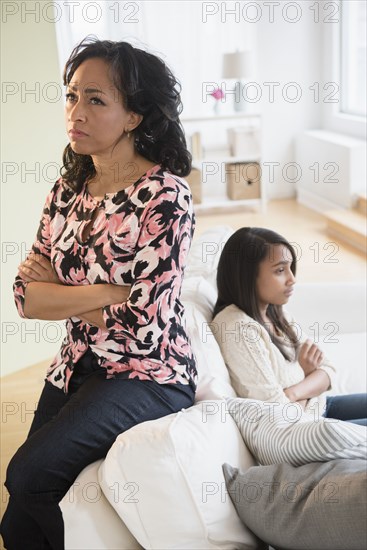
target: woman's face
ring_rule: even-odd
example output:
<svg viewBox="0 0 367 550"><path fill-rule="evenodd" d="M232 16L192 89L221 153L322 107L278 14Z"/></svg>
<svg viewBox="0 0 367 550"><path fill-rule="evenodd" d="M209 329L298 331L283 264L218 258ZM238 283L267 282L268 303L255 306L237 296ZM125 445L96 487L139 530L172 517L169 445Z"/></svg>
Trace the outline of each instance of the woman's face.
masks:
<svg viewBox="0 0 367 550"><path fill-rule="evenodd" d="M295 282L295 277L290 269L292 262L291 252L286 246L280 244L269 246L269 253L265 259L260 262L256 285L257 296L260 308L264 308L270 304L277 305L282 305L287 303L292 293Z"/></svg>
<svg viewBox="0 0 367 550"><path fill-rule="evenodd" d="M107 156L111 156L112 149L123 133L133 129L140 122L139 115L126 111L122 103L122 97L109 76L109 65L101 58L92 58L84 61L76 70L67 88L65 111L66 126L72 150L79 154Z"/></svg>

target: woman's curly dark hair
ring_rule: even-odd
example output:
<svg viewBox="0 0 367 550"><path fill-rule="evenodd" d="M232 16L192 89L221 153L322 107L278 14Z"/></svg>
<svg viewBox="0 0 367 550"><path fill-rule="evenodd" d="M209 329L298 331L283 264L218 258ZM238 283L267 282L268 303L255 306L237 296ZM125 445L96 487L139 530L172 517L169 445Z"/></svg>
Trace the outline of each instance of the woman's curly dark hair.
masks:
<svg viewBox="0 0 367 550"><path fill-rule="evenodd" d="M181 86L171 71L159 57L123 41L115 42L86 36L73 50L65 65L63 76L63 82L65 86L69 84L76 70L84 60L91 58L101 58L109 64L115 86L121 92L124 109L143 115L143 120L133 132L135 149L142 156L176 175L184 177L190 173L192 157L186 146L186 141L182 125L179 119L183 107L180 96ZM94 176L96 172L91 155L76 154L68 143L63 154L63 166L60 171L61 176L77 193L86 180Z"/></svg>

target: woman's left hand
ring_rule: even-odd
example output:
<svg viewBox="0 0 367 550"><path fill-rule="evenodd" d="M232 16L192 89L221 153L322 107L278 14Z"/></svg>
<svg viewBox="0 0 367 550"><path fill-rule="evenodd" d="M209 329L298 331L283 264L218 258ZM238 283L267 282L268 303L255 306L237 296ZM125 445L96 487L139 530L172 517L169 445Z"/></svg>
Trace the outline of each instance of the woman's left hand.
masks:
<svg viewBox="0 0 367 550"><path fill-rule="evenodd" d="M28 255L28 259L21 263L18 267L18 273L25 281L30 282L48 282L58 284L62 284L60 281L56 272L53 268L50 261L40 254L36 254L32 252Z"/></svg>
<svg viewBox="0 0 367 550"><path fill-rule="evenodd" d="M319 367L322 363L324 356L322 351L311 339L307 339L300 347L299 352L298 361L302 368L304 373L306 377Z"/></svg>

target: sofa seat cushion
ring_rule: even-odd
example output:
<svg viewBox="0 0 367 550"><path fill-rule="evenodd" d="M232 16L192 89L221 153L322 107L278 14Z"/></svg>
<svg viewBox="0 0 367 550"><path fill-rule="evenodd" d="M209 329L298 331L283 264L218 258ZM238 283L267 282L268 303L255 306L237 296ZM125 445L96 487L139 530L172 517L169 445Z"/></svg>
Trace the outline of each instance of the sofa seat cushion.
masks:
<svg viewBox="0 0 367 550"><path fill-rule="evenodd" d="M242 549L263 548L254 535L242 524L226 491L222 467L224 461L238 466L245 471L256 463L244 444L234 421L225 411L225 402L221 400L204 401L189 408L157 420L142 423L121 434L116 440L99 470L99 481L106 497L135 537L145 549L176 550ZM132 483L136 490L132 498L115 498L115 490L110 490L118 483L122 491Z"/></svg>

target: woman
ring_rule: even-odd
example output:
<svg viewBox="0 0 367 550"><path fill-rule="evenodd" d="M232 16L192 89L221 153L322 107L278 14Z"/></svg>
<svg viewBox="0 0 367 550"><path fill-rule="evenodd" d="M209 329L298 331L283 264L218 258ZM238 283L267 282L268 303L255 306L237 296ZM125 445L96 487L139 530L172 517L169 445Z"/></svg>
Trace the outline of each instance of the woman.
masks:
<svg viewBox="0 0 367 550"><path fill-rule="evenodd" d="M196 363L183 321L183 308L180 297L184 267L194 231L194 217L190 190L184 178L191 170L191 162L179 117L182 107L177 81L162 60L125 42L100 41L87 38L75 48L65 66L64 83L67 87L65 115L70 142L64 151L61 177L48 194L33 251L20 266L14 285L15 301L21 317L56 320L66 319L67 335L47 372L45 384L27 439L10 462L5 484L11 496L1 527L6 549L15 550L50 548L60 550L64 548L64 525L59 503L83 468L106 455L118 434L141 422L155 419L191 406L194 402L197 378Z"/></svg>
<svg viewBox="0 0 367 550"><path fill-rule="evenodd" d="M331 389L335 370L318 346L310 340L302 336L300 328L283 308L290 298L295 284L296 254L289 241L269 229L244 227L236 231L228 240L223 248L218 267L217 278L218 296L213 315L214 333L221 349L231 377L237 396L282 404L298 401L306 411L317 417L324 416L366 425L367 407L367 394L339 396L325 396L324 392Z"/></svg>

